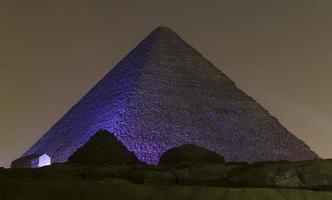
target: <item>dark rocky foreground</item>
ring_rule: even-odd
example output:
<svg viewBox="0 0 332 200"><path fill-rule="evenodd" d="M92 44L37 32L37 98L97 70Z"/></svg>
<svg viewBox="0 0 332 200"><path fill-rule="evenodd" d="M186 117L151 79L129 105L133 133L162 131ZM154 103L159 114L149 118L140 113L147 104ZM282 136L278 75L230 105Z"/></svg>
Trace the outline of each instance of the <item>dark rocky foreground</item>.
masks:
<svg viewBox="0 0 332 200"><path fill-rule="evenodd" d="M313 161L289 162L278 162L247 164L218 163L192 164L188 163L164 164L155 167L140 165L113 165L107 164L99 165L57 164L47 167L36 169L0 169L0 200L15 199L109 199L128 199L132 200L139 199L221 199L226 200L231 199L266 200L296 200L301 199L316 200L328 200L332 199L332 160L315 160Z"/></svg>
<svg viewBox="0 0 332 200"><path fill-rule="evenodd" d="M221 199L225 200L232 199L264 200L268 199L273 200L332 199L332 160L315 160L296 162L273 162L249 164L245 163L226 163L221 155L198 146L190 144L173 148L161 155L159 165L155 166L149 166L138 160L133 152L129 151L116 137L105 130L101 130L88 140L89 141L74 153L66 164L55 164L47 167L35 169L0 169L0 200L15 199L19 200L26 199L36 200L41 199L115 199L144 200L151 199L155 200L162 199L202 199L206 200Z"/></svg>

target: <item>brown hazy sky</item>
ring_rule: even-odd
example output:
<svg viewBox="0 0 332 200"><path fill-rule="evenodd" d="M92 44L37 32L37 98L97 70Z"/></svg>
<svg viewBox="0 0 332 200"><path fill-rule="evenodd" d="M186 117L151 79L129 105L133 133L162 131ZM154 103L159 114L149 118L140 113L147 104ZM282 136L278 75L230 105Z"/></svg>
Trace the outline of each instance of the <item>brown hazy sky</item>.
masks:
<svg viewBox="0 0 332 200"><path fill-rule="evenodd" d="M332 158L332 16L332 0L233 0L223 1L199 0L137 1L59 0L55 1L35 0L26 1L10 0L0 0L0 166L9 166L10 161L18 157L34 143L107 72L114 66L151 31L158 26L165 25L170 27L237 83L238 87L257 100L274 115L295 135L306 142L316 153L325 158Z"/></svg>

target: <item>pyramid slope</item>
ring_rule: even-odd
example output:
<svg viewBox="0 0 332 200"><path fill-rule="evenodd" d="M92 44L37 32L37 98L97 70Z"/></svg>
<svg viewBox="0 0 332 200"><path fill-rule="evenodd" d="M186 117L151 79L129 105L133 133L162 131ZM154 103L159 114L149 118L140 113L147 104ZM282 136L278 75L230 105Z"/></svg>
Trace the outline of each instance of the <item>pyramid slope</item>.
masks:
<svg viewBox="0 0 332 200"><path fill-rule="evenodd" d="M192 144L200 146L223 155L226 161L232 161L236 162L247 161L251 162L277 160L303 160L319 158L305 143L297 138L284 128L281 124L253 99L236 87L234 83L200 54L185 42L169 28L161 27L155 30L149 35L112 70L34 145L23 156L40 153L46 153L51 156L53 162L64 162L95 133L101 129L105 129L113 133L130 151L134 152L139 159L150 164L157 164L161 154L172 148L185 144Z"/></svg>

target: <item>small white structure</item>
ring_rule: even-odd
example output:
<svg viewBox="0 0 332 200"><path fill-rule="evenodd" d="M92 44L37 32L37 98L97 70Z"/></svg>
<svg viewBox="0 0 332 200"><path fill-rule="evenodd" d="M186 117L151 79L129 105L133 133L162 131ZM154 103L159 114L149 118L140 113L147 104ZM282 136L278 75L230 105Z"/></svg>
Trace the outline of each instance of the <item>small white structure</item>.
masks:
<svg viewBox="0 0 332 200"><path fill-rule="evenodd" d="M37 168L45 166L51 165L51 157L46 154L32 154L34 155L29 155L25 157L20 158L12 162L11 167L14 168Z"/></svg>
<svg viewBox="0 0 332 200"><path fill-rule="evenodd" d="M39 157L38 167L41 167L51 165L51 160L50 156L46 155L48 154L44 154Z"/></svg>

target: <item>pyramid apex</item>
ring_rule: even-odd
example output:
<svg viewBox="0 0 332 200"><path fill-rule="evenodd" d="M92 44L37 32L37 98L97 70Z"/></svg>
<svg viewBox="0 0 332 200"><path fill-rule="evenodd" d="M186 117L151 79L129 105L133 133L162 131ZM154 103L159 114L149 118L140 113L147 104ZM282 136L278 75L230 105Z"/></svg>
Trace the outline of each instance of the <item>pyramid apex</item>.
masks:
<svg viewBox="0 0 332 200"><path fill-rule="evenodd" d="M156 29L156 30L167 31L171 31L173 30L169 27L162 25L160 27L159 25Z"/></svg>
<svg viewBox="0 0 332 200"><path fill-rule="evenodd" d="M156 33L169 33L170 32L175 33L170 27L164 26L160 26L156 28L151 32Z"/></svg>
<svg viewBox="0 0 332 200"><path fill-rule="evenodd" d="M174 30L169 27L165 26L161 25L163 26L160 26L154 29L148 36L157 36L159 38L165 38L172 39L170 38L174 39L177 38L175 39L181 38ZM163 40L163 42L169 41L167 40ZM160 40L159 42L161 42Z"/></svg>

